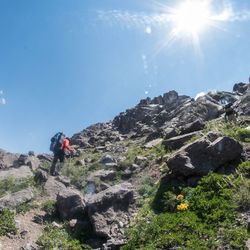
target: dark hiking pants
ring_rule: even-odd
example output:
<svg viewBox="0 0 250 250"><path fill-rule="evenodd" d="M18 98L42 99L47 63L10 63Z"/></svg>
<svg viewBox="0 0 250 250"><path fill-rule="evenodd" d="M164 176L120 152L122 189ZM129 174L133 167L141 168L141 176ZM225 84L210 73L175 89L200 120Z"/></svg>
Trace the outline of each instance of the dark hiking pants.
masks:
<svg viewBox="0 0 250 250"><path fill-rule="evenodd" d="M58 159L60 163L60 168L61 168L64 162L65 156L64 151L62 150L60 150L56 152L55 151L53 160L52 165L50 171L51 175L57 175L60 169L58 169L57 165Z"/></svg>

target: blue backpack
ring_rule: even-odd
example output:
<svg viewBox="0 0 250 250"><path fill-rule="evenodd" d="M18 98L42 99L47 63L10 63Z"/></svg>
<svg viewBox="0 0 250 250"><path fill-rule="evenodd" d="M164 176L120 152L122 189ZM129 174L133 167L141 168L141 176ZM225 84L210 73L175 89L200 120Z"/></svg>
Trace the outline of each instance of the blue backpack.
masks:
<svg viewBox="0 0 250 250"><path fill-rule="evenodd" d="M59 132L56 134L51 138L50 151L55 152L56 152L61 149L61 148L63 144L63 142L65 138L65 135L61 132Z"/></svg>

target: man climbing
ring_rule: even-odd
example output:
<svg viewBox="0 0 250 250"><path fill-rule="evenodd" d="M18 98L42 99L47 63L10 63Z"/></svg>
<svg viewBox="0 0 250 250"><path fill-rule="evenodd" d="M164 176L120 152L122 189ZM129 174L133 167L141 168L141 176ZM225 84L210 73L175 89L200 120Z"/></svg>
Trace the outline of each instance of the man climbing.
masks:
<svg viewBox="0 0 250 250"><path fill-rule="evenodd" d="M70 146L70 139L67 137L61 132L58 133L52 137L51 142L50 149L54 154L54 156L52 164L50 171L51 175L55 176L56 174L57 176L59 171L62 167L65 159L65 155L67 155L71 152L73 152L73 150ZM60 165L59 167L57 163L59 159Z"/></svg>
<svg viewBox="0 0 250 250"><path fill-rule="evenodd" d="M232 104L233 106L233 103L229 103L224 106L225 117L225 121L227 122L231 122L236 123L237 121L236 116L237 118L237 112L233 109Z"/></svg>

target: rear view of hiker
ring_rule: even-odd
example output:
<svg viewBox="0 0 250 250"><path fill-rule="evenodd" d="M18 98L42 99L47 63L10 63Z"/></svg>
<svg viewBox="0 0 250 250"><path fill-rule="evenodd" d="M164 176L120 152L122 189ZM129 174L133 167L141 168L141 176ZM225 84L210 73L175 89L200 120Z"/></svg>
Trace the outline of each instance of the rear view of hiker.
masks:
<svg viewBox="0 0 250 250"><path fill-rule="evenodd" d="M73 151L70 146L70 141L68 137L64 137L66 136L61 132L58 133L52 137L51 141L50 150L54 153L54 157L50 171L51 175L58 175L59 170L62 168L65 159L65 155L69 154L72 150ZM57 163L59 159L60 164L59 168Z"/></svg>
<svg viewBox="0 0 250 250"><path fill-rule="evenodd" d="M233 106L233 103L230 103L226 104L224 108L225 116L225 121L228 122L232 122L236 123L237 121L236 116L237 118L237 112L233 109L232 104Z"/></svg>

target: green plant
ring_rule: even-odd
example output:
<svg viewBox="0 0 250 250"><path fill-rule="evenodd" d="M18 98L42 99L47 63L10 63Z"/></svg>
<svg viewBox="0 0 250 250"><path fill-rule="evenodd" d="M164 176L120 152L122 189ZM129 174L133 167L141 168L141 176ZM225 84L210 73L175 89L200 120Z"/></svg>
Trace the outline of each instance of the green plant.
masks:
<svg viewBox="0 0 250 250"><path fill-rule="evenodd" d="M239 128L239 130L238 128L236 132L237 134L237 138L238 136L239 140L245 142L245 141L249 141L250 139L250 130L248 129L243 128Z"/></svg>
<svg viewBox="0 0 250 250"><path fill-rule="evenodd" d="M174 212L176 207L178 203L178 199L177 201L176 196L173 192L170 191L168 191L164 193L163 200L164 207L163 210L166 211L170 212Z"/></svg>
<svg viewBox="0 0 250 250"><path fill-rule="evenodd" d="M34 186L34 182L33 178L26 178L16 179L13 177L8 177L5 179L1 180L0 185L0 197L4 196L7 192L10 193L18 192L19 191L23 189L27 188L31 186Z"/></svg>
<svg viewBox="0 0 250 250"><path fill-rule="evenodd" d="M179 249L223 249L226 247L232 249L245 249L245 241L249 236L245 227L240 224L236 224L236 205L233 198L233 193L239 192L239 188L245 180L239 175L225 176L210 172L207 176L203 177L195 188L185 187L182 182L174 181L167 177L160 185L161 191L164 195L159 196L154 201L160 201L164 208L165 212L156 215L148 206L142 206L142 213L140 212L127 233L129 239L127 244L121 250L141 250L168 249L172 248ZM178 205L180 212L178 212Z"/></svg>
<svg viewBox="0 0 250 250"><path fill-rule="evenodd" d="M209 174L201 179L198 186L194 190L191 196L188 201L190 208L190 210L195 212L200 219L205 223L217 225L225 221L229 221L232 222L235 218L235 211L234 213L235 205L230 201L232 196L232 190L230 189L230 185L225 177L221 175L214 173L210 172Z"/></svg>
<svg viewBox="0 0 250 250"><path fill-rule="evenodd" d="M55 214L56 210L56 202L53 200L49 200L45 201L42 205L42 209L46 212L47 215L52 216Z"/></svg>
<svg viewBox="0 0 250 250"><path fill-rule="evenodd" d="M242 162L242 163L238 165L237 170L241 173L247 177L250 177L250 161L245 161L247 162Z"/></svg>
<svg viewBox="0 0 250 250"><path fill-rule="evenodd" d="M31 210L32 209L40 207L35 203L35 201L33 200L29 202L27 202L22 204L17 207L16 208L16 212L19 213L25 213Z"/></svg>
<svg viewBox="0 0 250 250"><path fill-rule="evenodd" d="M0 211L0 236L3 236L9 233L14 234L16 234L17 231L15 223L15 217L14 213L7 209L4 209Z"/></svg>
<svg viewBox="0 0 250 250"><path fill-rule="evenodd" d="M198 218L194 213L190 212L184 212L182 213L165 213L158 215L156 215L152 218L145 218L140 221L136 226L128 231L128 235L130 239L127 245L122 248L122 250L143 249L168 249L172 248L189 249L211 249L213 242L213 232L206 229L204 225L202 225Z"/></svg>
<svg viewBox="0 0 250 250"><path fill-rule="evenodd" d="M54 227L50 225L45 228L43 233L39 238L37 242L37 243L42 250L50 250L59 249L68 250L66 249L75 250L92 250L89 246L81 244L78 240L72 238L63 227L63 229L54 228Z"/></svg>
<svg viewBox="0 0 250 250"><path fill-rule="evenodd" d="M92 164L89 166L88 172L89 171L93 171L98 170L103 168L103 164L99 163L100 162L96 162Z"/></svg>
<svg viewBox="0 0 250 250"><path fill-rule="evenodd" d="M78 188L80 189L84 187L85 186L85 182L87 171L88 170L84 167L80 166L76 166L72 164L64 164L64 165L62 169L62 175L69 177L72 185L74 185Z"/></svg>

